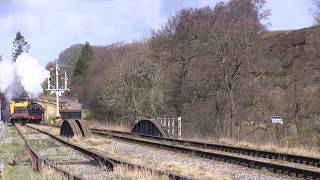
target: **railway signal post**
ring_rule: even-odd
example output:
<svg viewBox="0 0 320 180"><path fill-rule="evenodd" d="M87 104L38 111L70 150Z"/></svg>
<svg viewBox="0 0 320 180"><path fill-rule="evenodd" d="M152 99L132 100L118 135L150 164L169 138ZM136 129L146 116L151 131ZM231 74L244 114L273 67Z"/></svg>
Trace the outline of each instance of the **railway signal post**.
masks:
<svg viewBox="0 0 320 180"><path fill-rule="evenodd" d="M64 77L65 78L61 78L62 80L64 79L64 86L60 87L59 84L59 74L60 68L59 70L58 62L56 62L55 68L55 78L56 82L55 86L54 86L50 84L51 78L52 77L49 77L48 80L48 88L46 90L56 94L56 116L59 117L60 117L59 106L59 97L66 91L71 91L68 88L67 79L68 81L67 75L65 70ZM51 66L50 71L50 76L51 76L51 71L53 71L54 70Z"/></svg>

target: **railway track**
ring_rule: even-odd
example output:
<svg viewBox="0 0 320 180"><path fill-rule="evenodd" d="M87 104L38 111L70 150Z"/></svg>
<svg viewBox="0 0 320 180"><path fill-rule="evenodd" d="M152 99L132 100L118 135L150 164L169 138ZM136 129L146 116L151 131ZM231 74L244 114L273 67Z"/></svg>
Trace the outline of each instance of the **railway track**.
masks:
<svg viewBox="0 0 320 180"><path fill-rule="evenodd" d="M171 143L183 145L195 147L206 149L216 150L225 152L229 152L249 156L262 157L260 158L272 159L293 163L302 164L316 167L320 167L320 158L310 157L284 153L268 151L259 150L250 148L246 148L233 146L229 146L220 144L206 143L194 141L174 139L170 138L150 136L146 135L139 134L127 132L108 130L92 128L93 133L94 132L107 132L114 133L122 135L134 136L152 140L158 140L162 142L166 142Z"/></svg>
<svg viewBox="0 0 320 180"><path fill-rule="evenodd" d="M92 151L69 142L59 137L32 126L26 125L22 127L15 126L24 141L26 145L31 158L33 162L34 169L41 171L43 165L49 166L60 173L64 174L68 179L91 179L93 175L101 174L98 176L104 179L111 174L116 165L123 165L131 169L138 169L148 171L154 174L166 177L170 179L192 179L192 178L173 173L134 164L124 161L116 159L112 157L108 157L98 152ZM37 147L31 144L32 138L28 137L29 135L24 134L21 130L21 128L26 128L34 132L32 134L39 134L31 136L39 136L44 135L50 138L56 142L49 146L57 146L57 144L68 147L69 151L66 152L76 151L77 154L81 154L81 160L78 159L72 160L69 158L75 156L66 154L69 159L67 159L63 162L55 162L47 156L40 155L35 149ZM75 170L76 166L73 167L73 171L67 170L60 165L67 165L71 163L72 165L87 166L91 166L88 169L90 170L89 174L74 174ZM102 165L106 168L97 168L98 165Z"/></svg>
<svg viewBox="0 0 320 180"><path fill-rule="evenodd" d="M107 136L126 141L155 147L170 150L204 158L220 161L243 166L256 169L266 170L278 174L286 175L294 177L320 180L320 175L319 162L317 158L308 157L281 153L271 152L245 148L215 144L211 144L192 141L181 140L159 137L150 136L126 132L106 130L93 128L91 129L94 134L102 136ZM308 162L310 158L313 161Z"/></svg>
<svg viewBox="0 0 320 180"><path fill-rule="evenodd" d="M125 132L96 129L92 129L92 133L102 136L110 136L117 139L146 145L175 151L184 153L208 159L211 159L257 169L264 169L277 174L288 175L294 177L320 180L320 167L319 169L320 160L316 158L288 154L257 150L253 149L222 145L197 142L158 137L149 136Z"/></svg>
<svg viewBox="0 0 320 180"><path fill-rule="evenodd" d="M40 155L31 144L27 137L17 125L18 124L15 124L15 128L16 128L18 133L21 137L26 145L27 151L32 161L32 168L37 171L40 172L41 172L44 166L46 166L53 169L57 172L61 174L67 178L65 179L70 179L79 180L84 179L80 177L67 170L61 168L57 165L51 162L47 159L40 156Z"/></svg>

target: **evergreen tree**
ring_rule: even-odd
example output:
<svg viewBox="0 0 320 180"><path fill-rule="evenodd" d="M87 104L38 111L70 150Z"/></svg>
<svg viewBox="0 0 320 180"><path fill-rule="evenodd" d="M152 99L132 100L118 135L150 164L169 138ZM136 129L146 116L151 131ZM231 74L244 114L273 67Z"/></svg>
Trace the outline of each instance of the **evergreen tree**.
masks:
<svg viewBox="0 0 320 180"><path fill-rule="evenodd" d="M86 42L83 46L81 50L81 53L78 60L77 60L73 74L75 75L73 76L83 77L87 74L89 63L93 58L93 52L92 48L89 43L90 42Z"/></svg>
<svg viewBox="0 0 320 180"><path fill-rule="evenodd" d="M23 53L21 52L28 52L30 48L30 46L27 41L26 41L24 37L20 32L19 30L16 34L16 37L14 41L13 42L13 47L12 51L13 49L12 57L13 61L16 61L17 57L21 54Z"/></svg>

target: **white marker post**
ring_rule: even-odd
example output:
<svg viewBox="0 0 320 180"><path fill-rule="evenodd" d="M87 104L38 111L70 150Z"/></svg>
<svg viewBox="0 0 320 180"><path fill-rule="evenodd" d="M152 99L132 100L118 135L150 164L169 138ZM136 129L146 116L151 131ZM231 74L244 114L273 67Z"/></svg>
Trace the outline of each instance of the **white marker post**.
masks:
<svg viewBox="0 0 320 180"><path fill-rule="evenodd" d="M181 120L181 117L178 117L178 138L181 139L182 135L182 129L181 122L182 124Z"/></svg>
<svg viewBox="0 0 320 180"><path fill-rule="evenodd" d="M56 62L55 72L56 82L56 86L52 88L51 87L50 82L50 78L48 78L48 88L46 90L56 94L56 116L59 117L60 117L59 106L59 96L61 96L64 91L70 91L70 89L68 89L67 84L67 78L68 80L67 75L65 70L64 84L65 83L63 88L60 89L59 86L59 71L58 62Z"/></svg>

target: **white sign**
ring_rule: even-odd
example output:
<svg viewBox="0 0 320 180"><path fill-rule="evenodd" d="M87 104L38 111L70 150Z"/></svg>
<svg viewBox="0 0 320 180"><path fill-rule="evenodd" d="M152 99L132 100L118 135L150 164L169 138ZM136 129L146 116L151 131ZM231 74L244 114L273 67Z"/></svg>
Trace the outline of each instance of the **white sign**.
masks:
<svg viewBox="0 0 320 180"><path fill-rule="evenodd" d="M272 116L271 118L272 124L279 124L283 125L283 119L279 116Z"/></svg>

